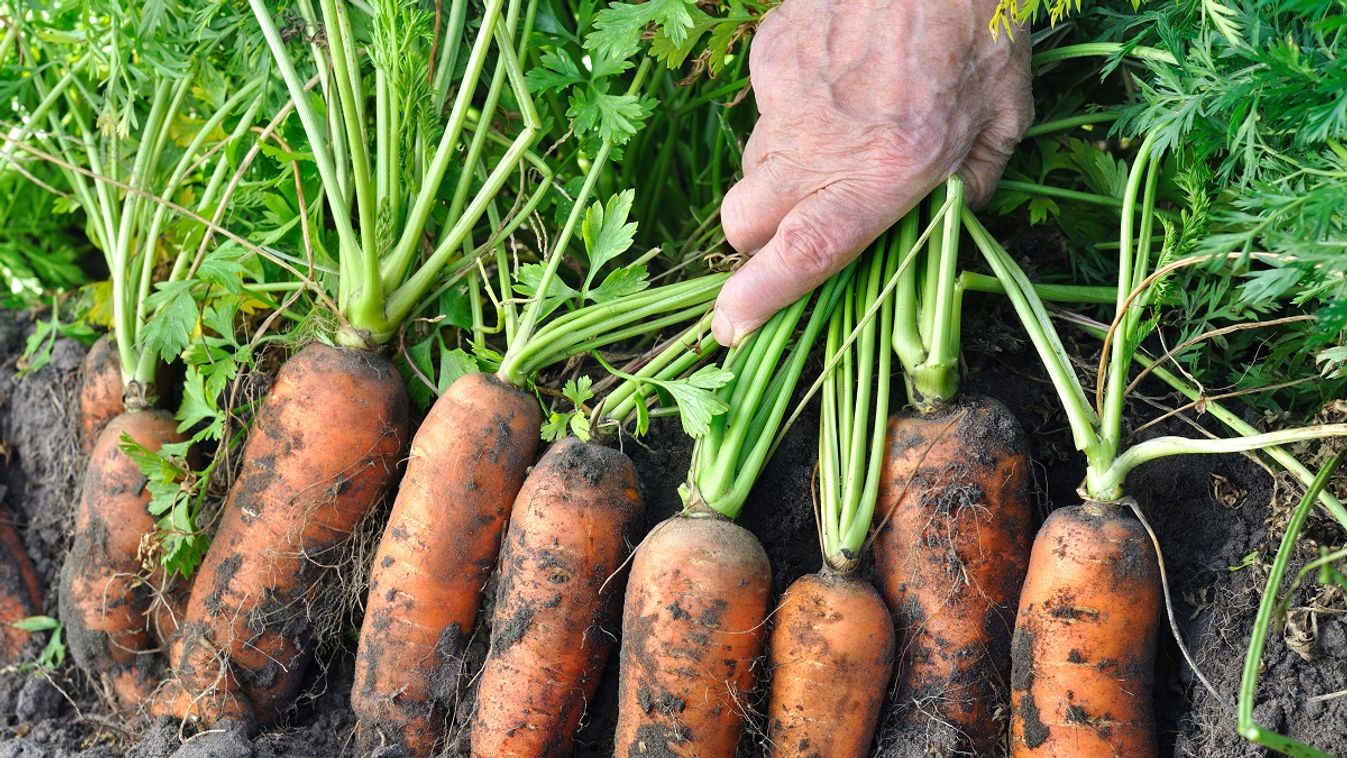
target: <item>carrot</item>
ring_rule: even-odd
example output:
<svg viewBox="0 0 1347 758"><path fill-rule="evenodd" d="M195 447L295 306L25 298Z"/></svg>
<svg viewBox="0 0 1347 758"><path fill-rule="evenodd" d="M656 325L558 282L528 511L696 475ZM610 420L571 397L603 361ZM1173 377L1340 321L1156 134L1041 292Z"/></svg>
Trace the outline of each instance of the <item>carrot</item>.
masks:
<svg viewBox="0 0 1347 758"><path fill-rule="evenodd" d="M490 650L480 677L471 739L473 756L563 756L568 754L586 704L593 698L605 661L613 646L621 583L611 580L630 554L631 535L643 511L633 463L618 450L568 437L552 446L532 471L515 501L501 562L501 577L493 617Z"/></svg>
<svg viewBox="0 0 1347 758"><path fill-rule="evenodd" d="M882 284L895 274L900 259L892 235L886 235L864 257L846 288L843 305L834 309L828 323L825 354L832 369L823 378L818 440L819 459L815 509L824 569L795 581L783 595L773 615L774 626L767 649L772 672L767 713L767 735L773 756L859 758L868 757L894 664L896 640L893 617L874 585L856 574L870 534L884 468L885 423L889 414L895 298L881 295Z"/></svg>
<svg viewBox="0 0 1347 758"><path fill-rule="evenodd" d="M100 433L110 420L124 412L122 363L112 335L104 335L91 346L82 363L82 375L79 396L80 416L79 420L81 444L86 453L91 451Z"/></svg>
<svg viewBox="0 0 1347 758"><path fill-rule="evenodd" d="M868 756L888 680L893 668L896 642L892 617L875 587L851 574L826 569L819 573L803 576L789 587L778 605L768 648L773 668L768 714L769 737L773 756L827 756L839 758Z"/></svg>
<svg viewBox="0 0 1347 758"><path fill-rule="evenodd" d="M484 586L495 564L509 510L535 454L542 419L535 399L488 374L469 374L456 381L432 408L413 440L405 475L375 557L357 660L352 706L358 718L358 741L363 751L387 743L399 744L412 755L427 755L442 731L444 706L456 689L466 643L474 625Z"/></svg>
<svg viewBox="0 0 1347 758"><path fill-rule="evenodd" d="M298 693L309 654L318 594L326 569L358 523L382 497L392 479L407 437L408 403L402 379L389 361L370 351L329 347L315 342L286 361L258 414L243 454L241 470L230 491L217 534L197 574L173 660L186 697L170 698L169 710L210 722L238 715L238 697L244 697L259 725L274 720Z"/></svg>
<svg viewBox="0 0 1347 758"><path fill-rule="evenodd" d="M742 722L756 677L754 662L762 648L772 572L765 552L754 535L732 522L712 515L693 517L679 515L658 524L638 550L630 574L624 607L616 754L623 756L734 756Z"/></svg>
<svg viewBox="0 0 1347 758"><path fill-rule="evenodd" d="M171 415L160 410L129 411L110 420L99 435L92 451L75 520L75 538L62 569L59 605L70 653L79 667L100 679L126 707L137 707L155 686L157 644L150 631L146 614L150 601L149 586L141 579L142 565L137 556L143 538L154 530L154 521L147 509L149 497L140 467L119 447L124 434L148 450L158 451L164 444L182 441Z"/></svg>
<svg viewBox="0 0 1347 758"><path fill-rule="evenodd" d="M1027 492L1028 459L1021 427L1007 409L995 400L964 395L927 413L907 410L889 420L887 461L880 487L878 511L891 515L875 541L876 579L894 615L903 645L897 669L893 716L886 730L896 731L899 744L933 744L933 728L944 723L955 732L947 736L957 751L991 756L1002 731L993 715L1006 704L1013 612L1027 564L1032 530Z"/></svg>
<svg viewBox="0 0 1347 758"><path fill-rule="evenodd" d="M0 666L12 665L20 662L25 648L31 635L12 626L14 622L43 612L43 595L40 580L17 531L6 517L0 516Z"/></svg>
<svg viewBox="0 0 1347 758"><path fill-rule="evenodd" d="M1020 602L1012 656L1012 754L1018 756L1124 756L1140 758L1157 754L1151 698L1155 648L1161 595L1156 558L1149 536L1123 505L1091 503L1054 510L1036 537Z"/></svg>

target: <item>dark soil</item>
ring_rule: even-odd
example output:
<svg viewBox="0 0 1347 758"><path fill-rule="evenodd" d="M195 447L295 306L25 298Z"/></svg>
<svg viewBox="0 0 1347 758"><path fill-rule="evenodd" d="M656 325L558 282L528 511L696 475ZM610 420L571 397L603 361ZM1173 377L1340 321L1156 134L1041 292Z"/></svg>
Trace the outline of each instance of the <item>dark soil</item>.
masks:
<svg viewBox="0 0 1347 758"><path fill-rule="evenodd" d="M1223 699L1234 701L1256 606L1280 532L1269 533L1268 523L1284 524L1288 497L1263 469L1238 455L1151 463L1132 477L1132 491L1160 536L1182 635ZM50 677L12 671L0 673L0 758L76 756L97 758L336 756L352 754L353 720L346 701L352 679L351 641L310 677L311 698L303 699L288 724L251 739L235 732L209 732L184 740L175 725L129 723L95 698L86 678L68 664ZM74 393L83 347L68 340L57 345L51 365L19 381L12 374L26 328L23 316L0 312L0 485L46 586L48 613L57 609L56 580L83 464L74 433ZM1005 314L971 314L965 327L971 363L966 388L1003 400L1020 419L1032 443L1037 518L1055 507L1077 502L1075 490L1083 474L1055 400L1031 353L1004 331ZM1316 660L1308 663L1276 633L1269 641L1256 716L1260 724L1347 757L1347 698L1309 703L1310 696L1347 690L1347 619L1326 611L1317 614ZM759 537L772 561L774 593L820 566L808 482L815 461L814 414L806 411L786 439L746 508L742 523ZM1236 736L1233 716L1196 681L1163 623L1156 676L1156 700L1163 755L1215 757L1261 755ZM676 423L660 423L644 442L622 441L638 470L646 500L647 527L680 509L676 488L684 479L690 451ZM617 697L616 672L610 664L578 738L576 756L611 756ZM464 755L471 686L461 696L449 756ZM1342 545L1344 536L1325 521L1315 521L1309 531L1319 545ZM484 658L486 630L477 629L469 644L468 669L476 671ZM754 721L740 755L764 756L764 736ZM1190 433L1192 428L1175 421L1145 433ZM1317 607L1343 600L1304 592L1303 602ZM894 758L922 755L918 749L892 748L883 753ZM1306 543L1291 573L1318 549Z"/></svg>

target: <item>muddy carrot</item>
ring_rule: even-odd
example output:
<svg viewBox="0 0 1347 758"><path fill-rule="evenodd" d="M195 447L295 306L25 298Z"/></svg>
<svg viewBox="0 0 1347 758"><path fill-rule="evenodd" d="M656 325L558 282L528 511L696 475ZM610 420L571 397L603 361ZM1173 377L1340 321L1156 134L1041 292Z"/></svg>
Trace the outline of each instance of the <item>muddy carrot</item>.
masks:
<svg viewBox="0 0 1347 758"><path fill-rule="evenodd" d="M958 393L961 294L958 273L962 185L955 177L928 202L931 229L938 229L916 259L928 274L919 287L915 264L902 271L893 346L902 364L910 407L889 419L884 469L877 508L885 523L875 538L876 581L893 614L901 642L891 709L883 727L884 740L906 750L991 756L1004 733L1003 714L1009 699L1009 647L1018 595L1028 560L1032 530L1028 491L1028 454L1023 431L1009 410L995 400ZM915 247L916 214L911 214L898 229L904 247Z"/></svg>
<svg viewBox="0 0 1347 758"><path fill-rule="evenodd" d="M892 515L875 540L876 580L894 614L902 645L894 697L895 712L886 727L886 736L907 744L929 743L981 755L991 755L1004 727L993 715L1008 702L1009 644L1014 624L1014 611L1027 564L1032 528L1028 494L1028 459L1020 426L1000 402L964 395L928 413L912 410L894 415L889 424L888 450L878 509Z"/></svg>
<svg viewBox="0 0 1347 758"><path fill-rule="evenodd" d="M358 718L358 741L364 750L382 744L401 744L414 755L427 755L443 731L445 710L456 690L467 639L473 629L485 584L495 564L509 510L535 455L541 420L536 400L488 374L469 374L456 381L432 408L413 440L407 468L374 562L351 702Z"/></svg>
<svg viewBox="0 0 1347 758"><path fill-rule="evenodd" d="M758 539L745 529L716 515L677 517L658 524L640 547L632 566L624 608L619 702L620 714L616 739L616 754L627 756L734 756L755 678L754 659L760 654L766 631L765 619L771 583L770 565Z"/></svg>
<svg viewBox="0 0 1347 758"><path fill-rule="evenodd" d="M0 515L0 667L19 663L25 647L30 639L30 634L13 627L13 623L42 612L43 606L43 593L37 573L17 531L6 515Z"/></svg>
<svg viewBox="0 0 1347 758"><path fill-rule="evenodd" d="M1046 519L1035 540L1027 578L1022 591L1013 645L1011 752L1017 756L1154 756L1157 751L1152 701L1155 642L1161 602L1156 558L1149 536L1124 505L1091 503L1057 509Z"/></svg>
<svg viewBox="0 0 1347 758"><path fill-rule="evenodd" d="M605 661L614 644L622 582L614 577L631 551L633 531L643 510L632 462L618 450L569 437L552 446L531 473L515 501L501 563L501 577L493 618L490 650L479 680L471 739L473 756L567 756L586 705L593 699Z"/></svg>
<svg viewBox="0 0 1347 758"><path fill-rule="evenodd" d="M824 570L800 578L787 589L774 612L768 655L772 673L767 712L767 734L772 756L858 758L868 757L893 667L896 643L892 616L876 588L856 572L867 545L883 470L884 422L888 415L891 376L894 299L883 294L885 284L897 270L900 250L893 235L887 235L863 256L842 303L829 318L825 352L826 362L820 417L817 515Z"/></svg>
<svg viewBox="0 0 1347 758"><path fill-rule="evenodd" d="M875 587L852 573L827 570L800 578L790 586L778 604L768 648L772 680L768 713L768 734L773 756L869 756L894 658L896 644L892 617Z"/></svg>
<svg viewBox="0 0 1347 758"><path fill-rule="evenodd" d="M157 645L146 616L151 596L138 555L142 539L153 532L155 522L146 509L150 494L144 489L145 479L136 463L121 448L123 434L150 451L158 451L163 444L182 441L172 416L162 411L143 410L124 413L107 423L92 450L75 519L75 539L61 572L60 615L66 630L66 645L78 666L97 677L126 707L137 707L158 684Z"/></svg>
<svg viewBox="0 0 1347 758"><path fill-rule="evenodd" d="M406 392L401 377L389 361L371 351L330 347L314 342L286 361L257 416L243 454L241 469L224 506L221 524L197 575L174 656L175 669L197 716L207 723L231 715L225 707L242 693L260 724L272 721L297 695L311 651L312 619L323 611L316 603L328 566L338 560L349 535L388 489L404 449L409 420Z"/></svg>
<svg viewBox="0 0 1347 758"><path fill-rule="evenodd" d="M107 334L96 341L86 354L82 364L79 404L80 412L79 423L81 444L86 452L91 451L100 433L109 421L125 411L123 400L123 382L120 357L112 337Z"/></svg>

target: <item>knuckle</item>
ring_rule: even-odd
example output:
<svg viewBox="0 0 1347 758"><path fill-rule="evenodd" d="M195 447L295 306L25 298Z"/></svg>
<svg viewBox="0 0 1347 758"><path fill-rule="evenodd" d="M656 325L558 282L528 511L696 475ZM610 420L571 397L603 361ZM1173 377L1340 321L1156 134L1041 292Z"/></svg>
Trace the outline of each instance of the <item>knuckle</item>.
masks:
<svg viewBox="0 0 1347 758"><path fill-rule="evenodd" d="M820 225L806 222L795 222L779 230L782 247L782 263L789 271L804 278L814 278L831 270L836 251L835 247Z"/></svg>
<svg viewBox="0 0 1347 758"><path fill-rule="evenodd" d="M865 136L864 152L875 166L890 176L908 176L924 172L929 168L944 162L942 158L946 152L946 137L938 131L923 123L900 126L887 125L870 129Z"/></svg>

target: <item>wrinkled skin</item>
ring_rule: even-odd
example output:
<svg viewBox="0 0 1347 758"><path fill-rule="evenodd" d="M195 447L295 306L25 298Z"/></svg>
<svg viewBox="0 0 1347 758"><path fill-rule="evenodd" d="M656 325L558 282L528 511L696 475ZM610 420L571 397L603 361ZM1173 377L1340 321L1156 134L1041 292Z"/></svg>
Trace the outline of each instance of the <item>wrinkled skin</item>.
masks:
<svg viewBox="0 0 1347 758"><path fill-rule="evenodd" d="M722 206L722 224L729 244L752 258L727 282L718 300L713 330L721 344L733 344L840 269L941 182L956 172L965 180L968 200L976 206L992 193L1010 153L1032 120L1028 33L993 38L989 25L996 0L949 0L935 4L892 0L787 0L764 19L750 49L750 73L760 117L744 151L744 178L729 190Z"/></svg>

